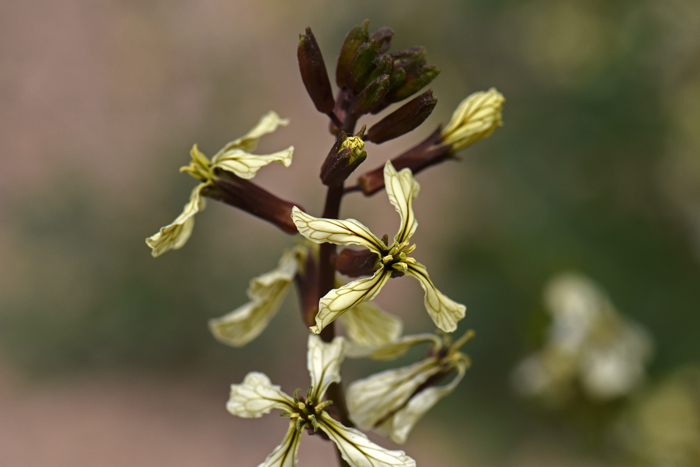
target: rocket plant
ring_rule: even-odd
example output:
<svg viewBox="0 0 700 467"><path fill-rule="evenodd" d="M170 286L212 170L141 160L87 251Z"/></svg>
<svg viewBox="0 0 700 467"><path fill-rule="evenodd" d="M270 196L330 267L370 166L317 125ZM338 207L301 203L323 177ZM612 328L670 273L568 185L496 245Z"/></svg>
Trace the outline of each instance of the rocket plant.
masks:
<svg viewBox="0 0 700 467"><path fill-rule="evenodd" d="M240 384L232 384L227 410L235 416L254 419L279 408L288 420L288 431L281 443L258 467L296 467L297 451L304 432L335 442L340 466L365 467L413 467L417 463L403 451L386 449L370 441L361 430L376 430L402 445L415 424L438 401L453 391L471 363L459 349L473 336L472 330L454 340L450 334L465 315L466 307L441 293L429 277L426 267L413 258L417 246L410 241L418 226L413 206L421 188L413 176L444 161L457 159L457 152L491 134L501 123L501 108L505 98L494 89L469 95L455 110L449 123L434 130L425 140L380 165L368 153L366 142L378 145L416 130L430 115L438 102L430 89L419 94L441 71L427 62L425 48L419 46L390 52L393 31L385 26L370 35L367 20L349 31L340 51L334 76L337 90L334 94L321 51L309 27L300 37L297 52L302 81L316 109L329 117L330 153L319 158L321 183L326 186L325 205L319 217L307 212L299 203L282 199L251 181L259 170L273 162L291 166L294 146L266 155L253 154L260 138L290 123L270 110L247 134L227 144L210 159L193 146L190 164L180 169L199 181L179 217L146 240L154 257L184 246L193 231L195 214L205 209L206 197L234 206L273 224L287 234L301 234L273 270L250 281L248 302L219 318L210 320L209 326L217 341L240 348L261 334L279 309L290 286L298 289L302 321L309 327L307 363L311 384L304 396L286 394L264 374L251 371ZM424 307L440 331L403 337L401 320L371 302L387 281L407 275L417 279L425 292ZM400 218L398 231L391 242L387 234L379 238L357 219L340 219L341 202L346 195L360 193L368 198L384 189ZM415 364L387 371L350 383L346 391L340 380L341 364L345 358L369 358L392 361L414 345L430 344L426 357ZM369 127L357 128L362 116L379 113L398 103L403 104ZM362 172L354 184L347 181L358 168L369 162L376 167ZM344 325L344 335L339 335L336 320Z"/></svg>

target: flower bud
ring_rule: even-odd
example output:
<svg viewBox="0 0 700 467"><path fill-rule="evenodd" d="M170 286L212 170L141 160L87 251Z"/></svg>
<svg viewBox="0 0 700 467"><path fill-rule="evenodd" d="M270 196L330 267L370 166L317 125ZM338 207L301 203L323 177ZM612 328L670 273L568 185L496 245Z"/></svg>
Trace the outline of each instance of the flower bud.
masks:
<svg viewBox="0 0 700 467"><path fill-rule="evenodd" d="M298 47L298 59L302 80L317 110L322 113L327 114L332 113L335 103L331 87L326 68L320 49L314 36L310 28L306 28L306 34L300 35L300 39Z"/></svg>
<svg viewBox="0 0 700 467"><path fill-rule="evenodd" d="M223 171L219 170L213 180L213 184L202 189L202 195L236 207L273 224L285 232L291 234L297 233L297 229L291 218L292 207L296 206L302 209L298 204L289 202L281 199L255 184L249 181Z"/></svg>
<svg viewBox="0 0 700 467"><path fill-rule="evenodd" d="M413 130L425 121L432 112L437 102L437 98L433 97L432 90L429 90L409 102L385 117L370 128L365 139L372 142L379 144L403 135Z"/></svg>
<svg viewBox="0 0 700 467"><path fill-rule="evenodd" d="M364 142L362 138L365 130L364 126L357 136L349 137L343 132L340 133L335 143L323 164L320 176L323 183L328 186L340 186L347 178L366 158L367 154L364 150Z"/></svg>
<svg viewBox="0 0 700 467"><path fill-rule="evenodd" d="M298 269L295 278L295 282L297 286L301 312L305 323L309 326L315 325L315 317L318 311L319 294L318 291L318 267L315 253L312 249L308 249L302 265Z"/></svg>
<svg viewBox="0 0 700 467"><path fill-rule="evenodd" d="M350 108L350 113L355 116L365 115L382 103L389 90L389 74L385 74L378 77L366 86L354 100Z"/></svg>
<svg viewBox="0 0 700 467"><path fill-rule="evenodd" d="M369 250L355 250L346 248L341 251L336 260L336 270L342 274L352 277L356 277L366 275L372 275L376 269L377 265L377 255L373 252Z"/></svg>
<svg viewBox="0 0 700 467"><path fill-rule="evenodd" d="M391 90L386 99L392 103L400 101L410 96L430 83L441 71L434 65L429 65L427 66L423 66L413 71L406 73L406 76L402 83L396 88Z"/></svg>
<svg viewBox="0 0 700 467"><path fill-rule="evenodd" d="M501 107L505 99L494 87L488 91L473 93L461 102L453 114L450 121L441 133L441 142L445 145L451 145L451 152L456 152L490 135L497 127L502 125Z"/></svg>
<svg viewBox="0 0 700 467"><path fill-rule="evenodd" d="M371 38L373 40L377 43L379 53L385 53L390 48L393 35L393 30L388 27L382 27L373 34Z"/></svg>
<svg viewBox="0 0 700 467"><path fill-rule="evenodd" d="M395 67L403 69L406 73L410 73L427 64L426 54L426 49L421 46L416 46L392 53L390 55L394 60Z"/></svg>
<svg viewBox="0 0 700 467"><path fill-rule="evenodd" d="M375 61L377 58L378 51L376 43L371 40L360 45L348 66L346 72L346 78L345 83L347 88L356 93L363 89L368 77L375 67Z"/></svg>
<svg viewBox="0 0 700 467"><path fill-rule="evenodd" d="M341 88L347 88L346 79L348 67L360 46L364 43L370 40L368 33L369 20L365 20L362 24L353 28L347 35L343 44L338 60L336 71L336 79L337 85Z"/></svg>

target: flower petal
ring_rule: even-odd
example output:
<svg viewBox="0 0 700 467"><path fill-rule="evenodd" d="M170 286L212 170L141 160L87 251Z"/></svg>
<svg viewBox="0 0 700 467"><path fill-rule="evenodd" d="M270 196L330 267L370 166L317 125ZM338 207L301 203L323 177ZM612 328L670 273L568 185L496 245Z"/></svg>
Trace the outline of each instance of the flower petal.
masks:
<svg viewBox="0 0 700 467"><path fill-rule="evenodd" d="M351 358L358 358L363 357L378 360L392 360L397 358L402 355L414 345L429 342L433 343L432 351L435 352L441 349L442 343L439 337L433 334L421 334L405 336L393 342L377 346L362 346L349 342L346 344L345 355Z"/></svg>
<svg viewBox="0 0 700 467"><path fill-rule="evenodd" d="M369 440L364 434L355 429L346 427L329 416L326 412L322 412L319 426L336 445L344 460L352 467L416 467L416 462L402 451L397 450L391 451L383 448Z"/></svg>
<svg viewBox="0 0 700 467"><path fill-rule="evenodd" d="M231 391L229 400L227 403L227 410L232 414L244 418L258 418L265 414L269 413L272 409L293 410L294 407L292 398L281 391L279 386L273 385L269 379L265 374L257 372L252 372L247 374L242 383L237 385L231 385Z"/></svg>
<svg viewBox="0 0 700 467"><path fill-rule="evenodd" d="M314 402L319 402L325 393L330 384L340 382L340 366L344 358L344 347L345 341L343 337L335 337L331 343L324 343L320 337L312 334L308 339L307 365L311 378L311 384L313 388L313 392L311 398Z"/></svg>
<svg viewBox="0 0 700 467"><path fill-rule="evenodd" d="M403 408L396 412L384 428L389 432L392 440L399 444L405 443L407 437L411 430L424 414L438 402L442 398L450 394L456 387L463 377L466 371L466 366L463 362L459 362L456 367L458 372L454 379L447 386L437 387L430 387L420 392L410 399L408 403Z"/></svg>
<svg viewBox="0 0 700 467"><path fill-rule="evenodd" d="M209 327L215 338L224 343L236 347L242 347L255 338L265 329L269 322L276 314L296 274L300 255L304 255L304 250L302 246L297 246L284 253L276 269L253 279L250 283L248 294L251 301L224 316L209 321Z"/></svg>
<svg viewBox="0 0 700 467"><path fill-rule="evenodd" d="M353 219L339 220L333 219L317 218L309 215L295 207L292 210L292 218L300 233L308 239L316 243L333 243L339 245L361 245L366 247L372 251L379 253L385 246L368 228L359 222Z"/></svg>
<svg viewBox="0 0 700 467"><path fill-rule="evenodd" d="M381 424L396 411L403 407L419 386L432 376L440 371L439 362L434 358L428 358L409 366L388 370L354 382L349 385L347 393L347 402L351 420L361 429L367 430Z"/></svg>
<svg viewBox="0 0 700 467"><path fill-rule="evenodd" d="M289 124L289 120L280 118L278 114L271 110L261 118L254 128L250 130L247 134L227 144L214 158L215 159L222 154L232 149L239 149L248 152L254 151L260 138L265 135L274 132L280 126L285 126Z"/></svg>
<svg viewBox="0 0 700 467"><path fill-rule="evenodd" d="M400 214L401 220L400 228L394 239L398 245L411 238L417 229L418 224L415 218L412 207L412 203L418 195L420 187L414 178L410 169L406 168L397 173L390 161L386 161L384 171L385 187L390 203L395 207L396 211Z"/></svg>
<svg viewBox="0 0 700 467"><path fill-rule="evenodd" d="M490 135L497 127L502 125L501 108L505 99L496 89L492 88L486 92L475 92L463 100L454 112L450 121L441 133L443 144L453 144L453 153Z"/></svg>
<svg viewBox="0 0 700 467"><path fill-rule="evenodd" d="M324 328L345 312L363 302L373 299L390 277L383 267L375 272L373 276L357 280L349 283L339 288L333 289L326 294L319 302L319 308L316 318L316 326L311 327L311 331L317 334Z"/></svg>
<svg viewBox="0 0 700 467"><path fill-rule="evenodd" d="M297 455L301 439L302 432L297 432L294 420L290 422L288 431L282 442L258 467L297 467Z"/></svg>
<svg viewBox="0 0 700 467"><path fill-rule="evenodd" d="M201 184L193 189L189 201L184 207L183 212L170 224L161 228L157 233L146 239L146 243L152 250L152 256L157 257L171 249L178 249L185 245L191 234L194 226L194 215L205 208L206 204L205 200L201 195L201 191L205 184Z"/></svg>
<svg viewBox="0 0 700 467"><path fill-rule="evenodd" d="M237 149L232 149L216 157L212 162L211 169L219 169L230 172L243 179L250 179L254 177L259 169L273 162L281 162L286 168L291 165L294 146L290 147L282 151L267 155L256 155Z"/></svg>
<svg viewBox="0 0 700 467"><path fill-rule="evenodd" d="M354 344L365 347L370 346L379 346L397 340L401 334L403 326L402 322L399 318L384 311L372 303L365 302L357 305L349 310L341 316L342 322L346 329L350 339Z"/></svg>
<svg viewBox="0 0 700 467"><path fill-rule="evenodd" d="M408 269L405 273L418 279L425 293L424 302L426 309L436 325L443 331L448 332L452 332L456 330L458 321L462 319L465 315L466 307L450 299L437 290L430 279L425 266L419 263L413 263L408 265Z"/></svg>

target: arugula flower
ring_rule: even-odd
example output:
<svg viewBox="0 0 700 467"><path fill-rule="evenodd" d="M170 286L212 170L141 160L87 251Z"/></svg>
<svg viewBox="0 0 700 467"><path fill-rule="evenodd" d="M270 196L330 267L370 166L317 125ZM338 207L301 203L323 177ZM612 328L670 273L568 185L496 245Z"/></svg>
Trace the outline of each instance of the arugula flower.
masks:
<svg viewBox="0 0 700 467"><path fill-rule="evenodd" d="M272 133L280 126L285 126L289 123L289 119L282 119L272 110L262 117L258 124L245 135L227 144L210 160L194 145L190 153L192 160L189 165L181 168L180 172L186 172L201 182L191 193L189 201L184 207L183 212L170 224L161 228L157 233L146 239L146 243L152 250L152 256L157 257L171 249L179 249L185 244L191 235L194 225L194 215L203 210L207 204L201 193L204 188L212 185L216 169L231 173L243 179L252 179L259 169L273 162L279 162L288 168L292 161L293 146L281 151L267 155L257 155L249 153L255 149L260 138L266 134Z"/></svg>
<svg viewBox="0 0 700 467"><path fill-rule="evenodd" d="M466 307L453 301L438 291L430 279L426 268L408 255L414 251L416 246L410 246L410 239L416 231L418 225L413 212L412 204L419 192L419 185L408 168L397 173L389 160L383 168L386 190L390 202L400 215L401 224L392 244L388 245L388 239L380 240L366 226L353 219L339 220L312 217L295 207L292 211L292 218L300 233L309 240L318 243L333 243L339 245L359 245L364 246L377 255L377 269L371 277L359 279L328 292L320 301L315 326L311 327L312 332L319 334L322 329L351 308L376 296L390 277L398 277L407 274L418 279L425 293L424 303L427 311L437 326L443 331L451 332L456 329L458 321L464 317Z"/></svg>
<svg viewBox="0 0 700 467"><path fill-rule="evenodd" d="M324 409L333 402L322 400L329 385L340 382L340 365L343 359L345 340L341 337L337 337L330 343L324 343L318 336L310 335L308 341L307 367L311 377L311 385L305 398L298 399L295 392L293 398L282 392L279 386L273 385L267 376L258 372L251 372L244 379L243 384L232 384L227 409L231 414L245 418L258 418L274 409L280 409L284 411L282 415L290 418L288 430L282 442L258 467L295 467L297 463L297 455L302 433L305 428L310 432L322 431L335 443L343 459L352 467L415 467L417 463L402 451L389 451L370 441L363 433L355 429L346 427L331 417Z"/></svg>
<svg viewBox="0 0 700 467"><path fill-rule="evenodd" d="M487 91L475 92L463 100L455 110L450 121L441 132L441 143L452 145L451 152L456 152L490 135L497 127L502 126L502 118L501 111L505 98L494 87Z"/></svg>

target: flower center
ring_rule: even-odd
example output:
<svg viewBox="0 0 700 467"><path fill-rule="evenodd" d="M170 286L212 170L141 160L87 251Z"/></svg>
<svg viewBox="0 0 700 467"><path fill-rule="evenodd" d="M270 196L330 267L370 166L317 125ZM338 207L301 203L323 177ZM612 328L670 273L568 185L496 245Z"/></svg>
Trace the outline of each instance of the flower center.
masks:
<svg viewBox="0 0 700 467"><path fill-rule="evenodd" d="M280 415L287 416L296 421L296 428L297 432L301 432L305 428L313 428L314 433L318 428L318 418L323 410L333 402L328 400L318 403L312 399L313 389L312 385L307 392L307 397L301 400L297 398L298 388L294 393L294 406L292 412L285 412Z"/></svg>
<svg viewBox="0 0 700 467"><path fill-rule="evenodd" d="M409 246L409 241L405 241L400 244L396 242L389 248L383 252L381 261L385 268L393 270L392 277L395 272L402 276L407 270L409 264L413 264L417 261L407 256L415 250L416 245Z"/></svg>

